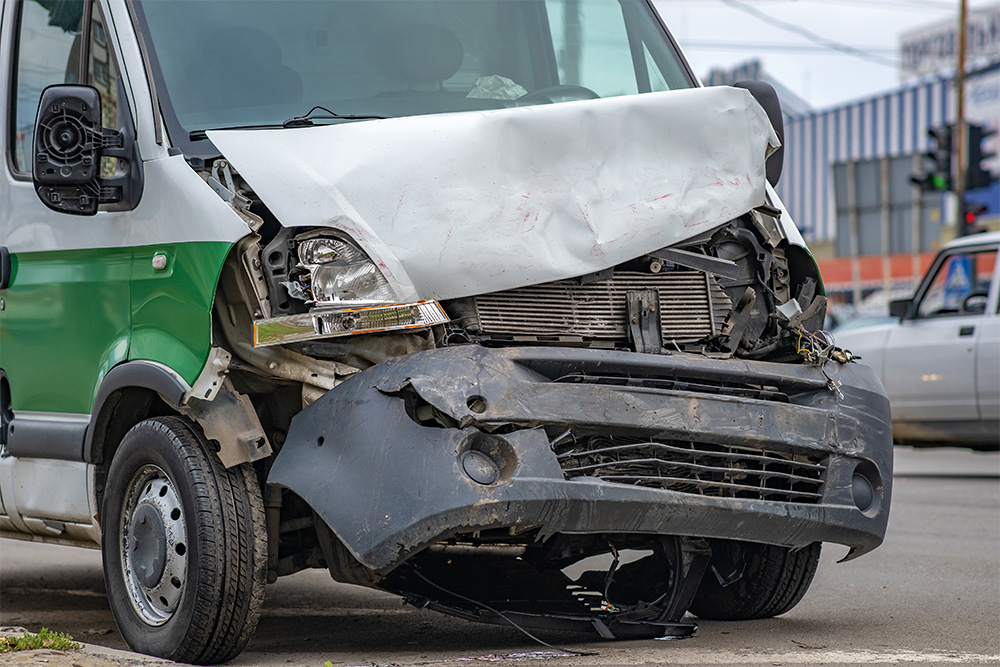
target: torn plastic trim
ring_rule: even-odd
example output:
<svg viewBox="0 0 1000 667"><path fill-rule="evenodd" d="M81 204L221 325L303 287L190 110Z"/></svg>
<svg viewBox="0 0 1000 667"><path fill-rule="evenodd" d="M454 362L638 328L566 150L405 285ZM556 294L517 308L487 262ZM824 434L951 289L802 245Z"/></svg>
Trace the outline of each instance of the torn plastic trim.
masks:
<svg viewBox="0 0 1000 667"><path fill-rule="evenodd" d="M458 533L482 529L539 527L540 540L557 533L633 533L745 539L796 548L818 540L851 546L853 557L874 549L884 537L891 486L891 444L888 403L872 370L851 364L830 370L841 380L845 399L839 402L826 388L825 379L815 368L753 362L709 360L691 355L662 356L551 348L485 349L473 345L417 353L375 366L340 384L293 418L284 447L276 457L268 481L292 490L312 507L362 566L383 576L422 549ZM710 496L610 482L591 477L567 479L552 449L547 428L601 433L619 428L634 433L672 433L719 442L754 441L754 432L763 429L767 438L825 458L822 497L812 504ZM790 377L792 386L804 387L793 405L736 397L702 397L688 393L555 384L531 367L547 365L568 369L583 366L595 372L626 365L670 378L670 366L710 366L735 376L743 369L758 376ZM407 411L404 398L385 392L407 386L416 376L422 392L437 385L438 397L422 397L469 411L469 396L480 396L488 408L465 428L428 428L417 423ZM495 456L500 475L486 483L473 479L463 463L463 454L472 450ZM858 469L870 478L878 500L863 512L855 505L850 484ZM476 426L495 417L527 426L510 432L486 434ZM495 412L490 406L506 406L507 414Z"/></svg>
<svg viewBox="0 0 1000 667"><path fill-rule="evenodd" d="M227 376L211 400L192 398L179 408L183 414L192 418L200 425L207 439L218 444L218 455L223 464L227 468L269 457L273 451L255 409L248 396L235 390Z"/></svg>
<svg viewBox="0 0 1000 667"><path fill-rule="evenodd" d="M251 232L257 232L263 225L263 219L249 210L252 202L249 198L242 194L236 182L236 178L230 164L224 160L215 160L212 165L210 173L200 172L201 176L209 186L223 201L227 202L248 227Z"/></svg>
<svg viewBox="0 0 1000 667"><path fill-rule="evenodd" d="M181 401L181 405L187 405L192 398L208 401L212 401L220 391L228 373L229 365L233 356L225 349L216 346L211 348L207 359L200 374L193 384L184 395Z"/></svg>
<svg viewBox="0 0 1000 667"><path fill-rule="evenodd" d="M595 633L604 639L649 638L680 639L692 636L697 625L680 622L693 599L712 554L710 546L702 537L595 535L591 536L565 536L544 543L534 542L523 559L481 557L470 567L454 568L450 556L442 556L429 548L384 581L380 586L401 595L412 604L476 621L489 623L516 622L519 626ZM606 572L585 565L573 578L565 570L584 564L593 556L606 553L613 558ZM643 550L646 554L623 563L615 543L620 538L626 539L626 551ZM593 551L593 546L603 541L609 553ZM589 544L578 540L591 537Z"/></svg>
<svg viewBox="0 0 1000 667"><path fill-rule="evenodd" d="M248 396L237 391L228 376L233 354L221 347L213 347L199 376L183 397L177 409L200 425L207 439L218 444L218 456L226 468L266 458L272 454L272 449L255 409Z"/></svg>

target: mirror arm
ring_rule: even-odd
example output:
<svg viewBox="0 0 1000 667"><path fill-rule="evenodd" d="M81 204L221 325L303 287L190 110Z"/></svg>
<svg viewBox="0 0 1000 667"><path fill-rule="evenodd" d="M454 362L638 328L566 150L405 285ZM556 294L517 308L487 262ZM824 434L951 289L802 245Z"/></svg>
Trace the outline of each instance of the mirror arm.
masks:
<svg viewBox="0 0 1000 667"><path fill-rule="evenodd" d="M122 77L118 76L116 81L117 87L117 105L116 130L104 129L105 145L103 156L118 159L115 176L101 179L102 203L109 204L104 208L109 211L118 211L135 210L141 198L144 180L141 157L139 153L135 127ZM112 196L106 201L102 196L106 193Z"/></svg>

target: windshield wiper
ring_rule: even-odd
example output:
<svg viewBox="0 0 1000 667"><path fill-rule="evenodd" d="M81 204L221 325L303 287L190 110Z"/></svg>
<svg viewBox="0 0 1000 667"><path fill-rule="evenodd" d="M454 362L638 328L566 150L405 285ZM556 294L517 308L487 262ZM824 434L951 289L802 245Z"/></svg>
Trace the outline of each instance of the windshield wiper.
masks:
<svg viewBox="0 0 1000 667"><path fill-rule="evenodd" d="M191 131L189 135L189 141L195 141L207 139L207 132L211 131L232 130L266 129L278 129L315 126L315 120L365 120L386 119L386 117L377 115L344 115L338 114L322 106L315 106L304 115L292 117L279 124L256 124L208 128ZM322 110L323 114L313 114L318 110Z"/></svg>
<svg viewBox="0 0 1000 667"><path fill-rule="evenodd" d="M253 124L251 125L228 126L222 127L217 127L194 130L189 133L189 141L195 141L207 139L207 131L237 130L260 129L281 129L285 126L276 124Z"/></svg>
<svg viewBox="0 0 1000 667"><path fill-rule="evenodd" d="M314 126L316 120L324 119L337 120L367 120L384 119L387 117L376 115L342 115L332 111L322 106L317 105L311 108L305 115L289 118L282 123L282 127L286 128ZM313 114L318 110L325 112L321 114Z"/></svg>

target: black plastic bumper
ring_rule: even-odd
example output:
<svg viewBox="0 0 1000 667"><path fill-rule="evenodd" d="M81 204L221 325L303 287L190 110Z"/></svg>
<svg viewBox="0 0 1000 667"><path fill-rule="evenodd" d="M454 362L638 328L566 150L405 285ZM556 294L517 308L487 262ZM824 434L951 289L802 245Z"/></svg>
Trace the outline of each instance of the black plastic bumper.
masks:
<svg viewBox="0 0 1000 667"><path fill-rule="evenodd" d="M558 533L639 533L737 539L797 547L821 540L849 545L851 558L876 548L883 539L888 517L892 468L892 446L888 400L875 374L866 366L829 363L824 370L840 387L833 392L821 368L801 365L712 359L688 354L656 355L561 348L485 348L469 345L417 353L375 366L334 389L296 416L267 481L289 488L309 503L364 567L385 574L418 550L452 535L490 528L539 529L540 536ZM807 502L783 502L650 488L586 477L567 479L552 449L552 434L565 428L568 432L626 434L788 452L824 462L820 498ZM469 464L467 450L481 448L485 432L500 434L500 480L489 485L474 481L476 460ZM413 417L414 405L428 405L454 420L454 428L422 425ZM873 490L871 501L856 501L851 483L860 474ZM718 386L764 387L760 395L704 391Z"/></svg>

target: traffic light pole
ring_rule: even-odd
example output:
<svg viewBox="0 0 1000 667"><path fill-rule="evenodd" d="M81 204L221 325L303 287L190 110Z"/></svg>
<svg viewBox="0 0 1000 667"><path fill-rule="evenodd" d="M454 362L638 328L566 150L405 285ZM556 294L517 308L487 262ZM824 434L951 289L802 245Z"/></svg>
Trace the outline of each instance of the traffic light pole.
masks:
<svg viewBox="0 0 1000 667"><path fill-rule="evenodd" d="M961 0L959 21L957 65L956 69L955 80L957 99L956 111L955 132L953 136L953 143L956 159L954 188L956 195L955 230L956 236L961 235L965 229L964 212L964 199L966 182L966 158L968 154L967 135L964 108L965 68L967 37L968 11L968 0Z"/></svg>

